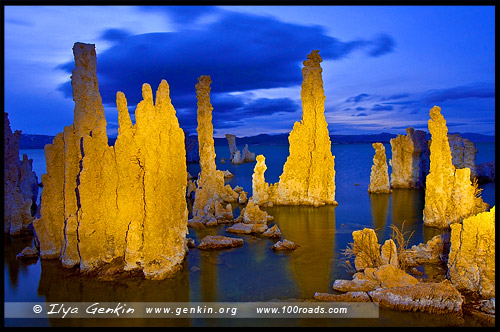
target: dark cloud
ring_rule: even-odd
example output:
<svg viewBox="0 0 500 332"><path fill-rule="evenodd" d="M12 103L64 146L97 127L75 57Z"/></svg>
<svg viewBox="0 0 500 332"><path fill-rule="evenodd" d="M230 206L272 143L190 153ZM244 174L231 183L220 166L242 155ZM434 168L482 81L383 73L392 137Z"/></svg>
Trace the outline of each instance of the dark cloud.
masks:
<svg viewBox="0 0 500 332"><path fill-rule="evenodd" d="M244 124L244 120L248 118L252 118L256 116L269 116L278 113L288 113L300 110L300 106L294 101L288 98L278 98L274 99L264 98L259 98L246 103L244 102L243 97L226 94L215 94L211 96L211 103L213 107L213 116L212 121L215 128L230 128L239 126ZM180 123L183 128L191 132L196 132L197 120L196 108L192 110L188 108L179 108L177 103L173 105L178 110L177 115ZM196 97L194 103L196 106Z"/></svg>
<svg viewBox="0 0 500 332"><path fill-rule="evenodd" d="M384 105L376 104L370 109L373 111L389 111L393 110L393 106L389 105Z"/></svg>
<svg viewBox="0 0 500 332"><path fill-rule="evenodd" d="M371 99L370 95L365 93L363 93L349 98L345 101L347 102L360 103L358 102L364 101L370 99Z"/></svg>
<svg viewBox="0 0 500 332"><path fill-rule="evenodd" d="M373 57L377 57L390 53L394 51L395 43L394 39L388 35L386 34L380 34L373 40L369 42L369 45L368 54Z"/></svg>
<svg viewBox="0 0 500 332"><path fill-rule="evenodd" d="M387 97L382 100L396 100L406 98L410 96L410 94L408 93L401 93L399 94L395 94Z"/></svg>
<svg viewBox="0 0 500 332"><path fill-rule="evenodd" d="M103 40L114 42L116 42L126 38L127 37L131 34L128 30L124 29L119 29L111 28L113 29L108 29L104 30L99 38Z"/></svg>
<svg viewBox="0 0 500 332"><path fill-rule="evenodd" d="M449 100L453 100L469 98L495 98L495 84L487 82L481 82L472 84L444 89L430 90L425 93L424 98L424 103L438 103L443 102Z"/></svg>
<svg viewBox="0 0 500 332"><path fill-rule="evenodd" d="M367 109L363 107L362 107L357 107L356 110L359 111L363 111Z"/></svg>
<svg viewBox="0 0 500 332"><path fill-rule="evenodd" d="M359 113L355 116L359 116L357 117L362 116L369 116L365 113Z"/></svg>
<svg viewBox="0 0 500 332"><path fill-rule="evenodd" d="M21 19L17 19L12 18L8 19L5 19L5 23L17 25L27 27L32 27L35 25L32 23Z"/></svg>
<svg viewBox="0 0 500 332"><path fill-rule="evenodd" d="M284 112L287 113L294 112L300 109L300 106L294 101L288 98L278 98L274 99L264 98L259 98L248 103L242 108L238 114L243 114L249 117L265 115L271 115L271 114Z"/></svg>
<svg viewBox="0 0 500 332"><path fill-rule="evenodd" d="M218 12L219 10L218 8L211 6L178 6L143 6L139 7L140 10L150 12L164 12L168 17L171 20L176 24L183 25L191 23L204 16Z"/></svg>
<svg viewBox="0 0 500 332"><path fill-rule="evenodd" d="M367 51L370 56L379 56L381 51L374 52L375 47L385 48L389 37L366 40L342 41L327 35L322 26L303 26L279 21L273 18L229 12L217 9L217 20L204 25L202 29L184 29L174 32L128 35L126 30L106 29L100 37L115 42L113 46L97 55L98 77L103 104L110 106L115 105L116 91L125 92L129 105L136 105L142 98L142 83L149 83L154 92L163 78L169 83L172 102L176 109L185 109L183 113L196 115L195 85L200 75L210 75L212 80L211 91L213 98L214 112L231 114L232 119L259 114L271 114L277 112L291 112L297 109L297 105L289 99L264 99L248 102L227 94L231 92L297 86L302 82L301 65L312 50L319 50L323 60L335 60L345 58L356 50ZM212 7L189 7L187 12L176 6L161 9L171 16L180 15L177 20L182 22L184 14L194 19L214 12ZM58 88L69 98L72 94L71 85L68 81ZM75 65L71 62L57 67L70 73ZM185 120L194 118L185 116Z"/></svg>

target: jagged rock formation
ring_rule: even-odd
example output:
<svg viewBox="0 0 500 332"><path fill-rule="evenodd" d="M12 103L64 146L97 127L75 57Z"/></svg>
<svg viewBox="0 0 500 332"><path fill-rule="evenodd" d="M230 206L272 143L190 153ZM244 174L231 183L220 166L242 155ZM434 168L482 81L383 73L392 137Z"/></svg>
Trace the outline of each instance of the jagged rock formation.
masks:
<svg viewBox="0 0 500 332"><path fill-rule="evenodd" d="M198 142L197 138L187 136L189 135L185 131L186 158L186 162L189 163L198 163L200 159L199 158L199 149Z"/></svg>
<svg viewBox="0 0 500 332"><path fill-rule="evenodd" d="M248 147L247 143L241 153L238 149L236 145L236 135L227 134L225 135L228 141L230 152L230 159L232 164L238 165L244 163L253 162L256 160L255 155L255 153L249 152Z"/></svg>
<svg viewBox="0 0 500 332"><path fill-rule="evenodd" d="M454 313L461 314L463 299L459 291L447 279L440 283L428 282L421 282L411 275L407 273L399 266L401 262L409 257L415 261L421 258L420 263L433 262L435 252L442 253L441 236L436 236L426 244L412 247L413 257L405 251L399 253L393 239L385 241L379 253L379 247L374 229L365 229L353 232L354 242L351 249L346 252L355 255L355 265L357 271L354 275L352 280L337 279L331 287L336 291L345 293L339 295L320 293L315 294L316 299L324 301L351 302L378 302L381 307L405 311L418 311L434 313ZM441 248L439 251L434 248Z"/></svg>
<svg viewBox="0 0 500 332"><path fill-rule="evenodd" d="M252 188L253 192L252 199L255 203L261 206L272 206L273 202L277 202L277 190L279 182L272 185L266 183L264 174L267 169L265 162L265 157L262 155L258 155L256 158L257 162L254 168L254 172L252 176Z"/></svg>
<svg viewBox="0 0 500 332"><path fill-rule="evenodd" d="M264 158L257 157L257 163L255 167L253 179L253 192L256 204L297 205L311 205L318 206L326 204L338 204L335 200L335 181L334 158L331 151L331 143L324 113L324 103L325 99L322 78L321 58L317 51L312 51L307 57L302 70L303 78L301 94L303 111L301 123L296 122L289 136L289 156L283 168L283 172L278 183L270 186L265 182L264 173L265 169Z"/></svg>
<svg viewBox="0 0 500 332"><path fill-rule="evenodd" d="M462 137L457 134L452 135L448 133L448 137L452 158L452 162L456 169L469 168L471 172L470 175L472 180L476 175L476 166L475 161L476 157L477 149L474 143L467 139Z"/></svg>
<svg viewBox="0 0 500 332"><path fill-rule="evenodd" d="M432 138L430 146L430 171L426 178L425 203L423 217L425 225L443 228L447 228L452 223L459 222L464 218L478 213L487 209L487 204L483 202L475 188L472 184L470 178L470 168L457 169L453 166L451 153L447 135L448 129L444 118L439 107L435 106L430 111L431 118L428 122L429 129Z"/></svg>
<svg viewBox="0 0 500 332"><path fill-rule="evenodd" d="M213 107L210 102L210 88L211 80L210 76L200 76L196 85L198 104L197 118L198 120L198 137L200 157L200 163L201 171L198 177L197 184L197 188L195 192L195 200L193 204L193 217L190 224L198 222L205 224L208 223L216 225L215 202L234 202L238 201L239 195L228 185L224 186L224 172L217 170L215 160L216 156L215 152L213 135L212 114Z"/></svg>
<svg viewBox="0 0 500 332"><path fill-rule="evenodd" d="M391 188L421 188L425 187L425 177L429 171L429 152L428 142L425 137L426 133L420 130L415 130L411 127L406 129L407 135L400 135L390 140L392 155L392 159L388 161L392 168L391 179Z"/></svg>
<svg viewBox="0 0 500 332"><path fill-rule="evenodd" d="M428 241L426 243L422 243L418 245L414 245L410 248L403 251L401 257L404 261L406 266L416 266L429 263L439 263L443 260L443 256L445 253L445 249L446 243L443 235L436 235Z"/></svg>
<svg viewBox="0 0 500 332"><path fill-rule="evenodd" d="M363 270L363 269L371 267L377 267L381 265L380 246L378 242L377 236L374 230L369 228L364 228L363 230L359 230L352 233L354 242L353 241L352 250L355 255L355 267L357 271Z"/></svg>
<svg viewBox="0 0 500 332"><path fill-rule="evenodd" d="M358 272L353 276L353 280L347 280L339 279L335 281L332 287L335 290L342 292L348 292L363 291L368 292L380 288L386 288L410 286L418 285L418 280L392 264L387 264L385 265L381 265L376 268L365 268L362 272Z"/></svg>
<svg viewBox="0 0 500 332"><path fill-rule="evenodd" d="M465 290L479 294L482 297L487 299L495 297L495 207L493 206L490 211L481 213L464 219L462 223L456 223L451 225L451 245L448 262L449 277L453 284L460 290Z"/></svg>
<svg viewBox="0 0 500 332"><path fill-rule="evenodd" d="M393 265L397 267L399 267L399 261L397 249L395 242L391 239L385 241L381 248L381 264L383 265L390 264L388 265Z"/></svg>
<svg viewBox="0 0 500 332"><path fill-rule="evenodd" d="M275 218L267 213L267 212L260 209L259 205L255 204L253 200L251 198L248 202L248 203L244 209L242 209L241 213L243 216L243 222L246 223L259 223L266 224L270 221L274 219Z"/></svg>
<svg viewBox="0 0 500 332"><path fill-rule="evenodd" d="M141 270L147 279L163 279L180 268L186 254L187 214L186 194L187 176L185 153L185 138L170 100L168 83L164 80L160 83L154 103L151 87L145 83L142 88L143 100L137 105L135 126L131 121L124 93L117 92L117 101L119 128L115 146L109 147L106 131L106 121L97 82L95 45L75 43L73 50L75 58L75 68L72 75L73 97L75 104L73 124L64 128L45 149L47 173L42 175L43 185L41 215L34 223L42 258L59 258L65 267L77 266L84 272L98 271L102 266L113 261L123 261L123 270Z"/></svg>
<svg viewBox="0 0 500 332"><path fill-rule="evenodd" d="M4 233L9 233L12 235L19 235L22 231L26 231L29 225L35 219L31 213L36 209L36 204L38 193L38 179L35 173L32 169L33 160L28 158L24 153L22 161L19 158L19 143L21 131L17 130L13 133L11 129L8 114L4 112Z"/></svg>
<svg viewBox="0 0 500 332"><path fill-rule="evenodd" d="M243 191L242 190L239 194L238 201L238 203L243 204L247 204L248 200L247 194L248 194L247 192Z"/></svg>
<svg viewBox="0 0 500 332"><path fill-rule="evenodd" d="M370 182L368 190L369 193L389 193L391 192L388 172L388 168L385 151L385 146L381 143L373 143L372 145L375 150L375 154L373 160L373 164L371 169Z"/></svg>
<svg viewBox="0 0 500 332"><path fill-rule="evenodd" d="M491 161L493 162L487 162L479 164L476 169L477 177L477 178L480 183L493 182L495 181L495 161Z"/></svg>
<svg viewBox="0 0 500 332"><path fill-rule="evenodd" d="M258 205L254 204L252 200L249 200L247 206L241 210L240 216L234 220L235 224L226 230L231 233L240 233L247 234L256 233L260 234L265 232L268 228L267 223L275 218L271 217L267 212L260 209ZM242 190L241 193L245 193Z"/></svg>

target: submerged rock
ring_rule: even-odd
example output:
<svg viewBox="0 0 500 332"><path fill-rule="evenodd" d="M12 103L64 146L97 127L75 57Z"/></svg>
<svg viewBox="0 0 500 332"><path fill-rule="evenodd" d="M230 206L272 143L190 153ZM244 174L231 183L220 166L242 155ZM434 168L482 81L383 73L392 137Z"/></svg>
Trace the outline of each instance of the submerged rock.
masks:
<svg viewBox="0 0 500 332"><path fill-rule="evenodd" d="M220 249L225 249L238 247L243 246L244 242L242 238L234 238L222 236L216 235L218 236L206 235L202 240L200 244L196 247L201 250Z"/></svg>
<svg viewBox="0 0 500 332"><path fill-rule="evenodd" d="M59 258L65 267L78 266L81 271L91 275L95 271L140 270L147 279L163 279L180 269L187 252L185 244L188 211L185 198L187 181L185 138L170 100L168 83L164 80L160 83L154 102L151 87L144 83L142 90L143 100L139 103L135 112L136 124L132 125L124 93L117 92L117 102L119 127L117 139L114 146L109 147L106 131L106 120L97 82L95 45L76 43L74 47L75 63L72 78L73 93L75 104L73 124L64 128L45 149L47 173L41 176L43 184L41 218L33 222L40 245L40 257L45 258ZM105 265L118 260L122 262L109 268Z"/></svg>
<svg viewBox="0 0 500 332"><path fill-rule="evenodd" d="M303 113L301 122L296 122L289 136L289 155L283 168L283 172L278 183L270 185L265 182L264 173L265 169L264 158L257 157L258 164L255 166L252 186L256 204L266 203L268 201L276 205L311 205L318 206L326 204L338 204L335 200L335 181L334 158L331 151L331 143L324 113L324 106L325 98L322 77L321 58L317 51L313 51L307 57L302 70L303 78L301 93Z"/></svg>
<svg viewBox="0 0 500 332"><path fill-rule="evenodd" d="M282 234L277 224L274 225L266 230L263 234L265 236L271 238L280 239L282 235Z"/></svg>
<svg viewBox="0 0 500 332"><path fill-rule="evenodd" d="M388 168L386 159L385 148L382 143L373 143L372 145L375 150L375 154L373 160L373 164L371 169L370 182L368 190L369 193L389 193L391 192L388 172Z"/></svg>
<svg viewBox="0 0 500 332"><path fill-rule="evenodd" d="M300 245L296 244L293 242L286 239L279 241L270 247L273 251L289 251L294 250L300 247Z"/></svg>
<svg viewBox="0 0 500 332"><path fill-rule="evenodd" d="M250 234L255 233L260 234L265 232L268 228L266 224L256 223L257 224L236 223L230 227L225 230L230 233L243 234Z"/></svg>
<svg viewBox="0 0 500 332"><path fill-rule="evenodd" d="M191 249L196 247L194 239L190 238L186 238L186 246Z"/></svg>
<svg viewBox="0 0 500 332"><path fill-rule="evenodd" d="M420 130L415 130L411 127L406 129L407 135L400 135L390 140L392 151L392 158L389 162L392 168L391 179L391 188L421 188L425 187L425 178L429 171L429 149L428 142L425 137L426 133Z"/></svg>
<svg viewBox="0 0 500 332"><path fill-rule="evenodd" d="M448 262L449 277L452 283L460 290L464 290L475 293L486 299L495 297L495 207L491 207L490 211L481 213L464 219L462 224L457 223L451 225L451 245Z"/></svg>
<svg viewBox="0 0 500 332"><path fill-rule="evenodd" d="M20 253L16 255L16 259L20 259L35 258L39 256L39 252L37 248L35 247L25 247Z"/></svg>
<svg viewBox="0 0 500 332"><path fill-rule="evenodd" d="M430 111L429 130L431 134L432 138L430 146L430 171L426 178L425 203L423 217L425 225L443 228L448 228L450 224L458 222L467 217L486 210L488 206L478 194L478 192L471 182L470 177L471 172L469 168L456 169L453 165L449 142L448 141L446 121L442 115L439 107L435 106Z"/></svg>
<svg viewBox="0 0 500 332"><path fill-rule="evenodd" d="M230 171L226 170L222 172L224 173L224 178L227 179L234 177L234 176Z"/></svg>

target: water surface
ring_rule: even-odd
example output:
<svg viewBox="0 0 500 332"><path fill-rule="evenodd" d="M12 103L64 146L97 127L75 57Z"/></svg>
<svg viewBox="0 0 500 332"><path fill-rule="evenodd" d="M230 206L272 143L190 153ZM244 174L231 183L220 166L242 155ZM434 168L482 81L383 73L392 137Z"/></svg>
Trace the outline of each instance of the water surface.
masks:
<svg viewBox="0 0 500 332"><path fill-rule="evenodd" d="M260 236L226 234L224 225L197 231L189 229L189 236L198 244L204 235L215 234L244 238L245 243L243 247L220 251L203 251L191 249L181 272L171 279L156 281L135 279L104 282L76 275L70 270L62 268L57 260L34 260L26 262L15 261L15 255L32 242L31 238L13 238L5 235L4 268L4 287L5 301L90 302L241 302L283 300L290 301L311 299L315 292L331 292L334 279L351 278L345 267L345 258L341 252L352 240L352 231L366 227L375 228L380 244L391 236L390 226L395 225L413 233L409 245L421 243L440 233L438 229L423 226L422 217L425 193L421 190L398 189L389 194L371 194L367 192L374 150L371 144L336 144L331 147L335 158L337 206L310 207L306 206L278 206L264 209L276 218L268 225L278 224L284 237L300 245L297 250L287 253L274 253L269 247L277 241ZM68 326L97 326L108 325L131 326L219 326L228 325L311 326L473 326L482 324L467 316L464 321L453 317L415 313L405 313L380 309L380 319L309 319L285 320L275 319L261 320L239 319L228 320L206 319L94 319L6 320L5 325ZM251 194L251 177L255 163L236 165L220 162L220 158L229 158L229 146L216 146L217 166L219 170L228 170L235 176L226 182L233 187L239 185ZM250 151L266 156L266 182L277 183L288 154L288 146L250 146ZM33 166L40 181L40 175L46 171L43 150L20 150L34 160ZM478 144L478 160L482 162L494 160L494 143ZM494 183L483 185L483 199L492 206L495 201ZM188 170L193 176L199 173L199 164L188 164ZM234 203L234 215L238 216L240 205ZM391 157L390 145L386 144L387 159Z"/></svg>

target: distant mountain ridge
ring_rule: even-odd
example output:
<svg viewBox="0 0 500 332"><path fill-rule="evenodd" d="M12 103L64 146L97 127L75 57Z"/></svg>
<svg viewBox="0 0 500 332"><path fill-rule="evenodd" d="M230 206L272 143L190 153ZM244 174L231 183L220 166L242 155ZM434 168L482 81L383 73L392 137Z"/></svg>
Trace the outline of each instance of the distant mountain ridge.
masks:
<svg viewBox="0 0 500 332"><path fill-rule="evenodd" d="M397 134L384 133L379 134L359 135L338 135L334 134L330 135L331 142L335 144L370 143L378 142L385 143L389 143L390 139L397 137ZM237 144L260 145L288 145L288 133L287 133L273 135L265 134L260 134L255 136L241 137L237 137ZM21 134L20 141L20 149L43 149L46 144L52 143L54 136L46 135ZM475 143L484 142L495 142L495 136L486 135L474 133L457 133L462 137L466 138ZM228 143L226 138L214 138L215 145L227 145ZM111 136L108 140L108 145L114 145L116 138ZM427 134L427 139L430 139L430 133ZM195 135L191 135L191 137L196 137ZM456 133L449 133L452 134L458 134Z"/></svg>

